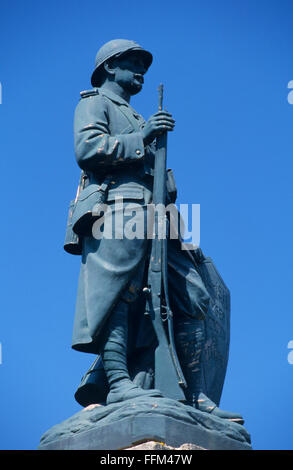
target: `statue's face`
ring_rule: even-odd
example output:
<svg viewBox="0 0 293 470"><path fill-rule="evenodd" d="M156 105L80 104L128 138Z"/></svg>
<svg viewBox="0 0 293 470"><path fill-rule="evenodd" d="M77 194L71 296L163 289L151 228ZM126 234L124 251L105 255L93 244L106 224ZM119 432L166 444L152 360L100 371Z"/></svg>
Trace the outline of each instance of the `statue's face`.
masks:
<svg viewBox="0 0 293 470"><path fill-rule="evenodd" d="M137 94L142 88L144 81L143 75L146 73L146 68L144 63L140 54L134 51L123 55L119 58L113 60L111 66L112 69L115 73L115 82L116 82L131 95Z"/></svg>

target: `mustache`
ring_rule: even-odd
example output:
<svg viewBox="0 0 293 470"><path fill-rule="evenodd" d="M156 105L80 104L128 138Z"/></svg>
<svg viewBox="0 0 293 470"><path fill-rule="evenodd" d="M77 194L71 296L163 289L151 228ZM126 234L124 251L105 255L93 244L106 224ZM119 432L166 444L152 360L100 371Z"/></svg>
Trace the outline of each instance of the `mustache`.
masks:
<svg viewBox="0 0 293 470"><path fill-rule="evenodd" d="M134 78L137 79L142 85L144 82L144 78L142 74L134 74Z"/></svg>

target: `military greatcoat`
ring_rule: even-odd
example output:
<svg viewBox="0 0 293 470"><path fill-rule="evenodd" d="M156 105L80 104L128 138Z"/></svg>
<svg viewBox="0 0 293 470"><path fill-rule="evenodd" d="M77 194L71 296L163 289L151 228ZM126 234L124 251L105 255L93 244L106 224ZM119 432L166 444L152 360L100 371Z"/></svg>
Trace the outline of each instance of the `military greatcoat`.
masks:
<svg viewBox="0 0 293 470"><path fill-rule="evenodd" d="M124 205L133 201L143 208L140 217L145 221L147 204L152 201L153 172L154 162L154 144L145 146L140 132L145 123L144 119L123 99L110 91L102 88L97 88L83 93L75 111L74 127L75 149L78 164L88 177L87 195L91 187L96 188L96 183L101 184L107 176L112 175L106 201L112 208L116 196L123 196ZM116 304L121 298L130 302L141 294L146 271L150 240L146 236L147 224L144 223L145 231L144 238L130 239L124 237L116 239L97 239L92 236L84 236L82 240L82 260L79 281L73 332L72 347L76 350L93 353L99 353L99 336L106 321ZM170 299L176 311L194 318L204 318L209 302L209 295L193 262L181 248L178 240L170 240L168 244L168 280L170 287ZM115 210L105 217L115 217ZM168 202L174 202L170 193Z"/></svg>

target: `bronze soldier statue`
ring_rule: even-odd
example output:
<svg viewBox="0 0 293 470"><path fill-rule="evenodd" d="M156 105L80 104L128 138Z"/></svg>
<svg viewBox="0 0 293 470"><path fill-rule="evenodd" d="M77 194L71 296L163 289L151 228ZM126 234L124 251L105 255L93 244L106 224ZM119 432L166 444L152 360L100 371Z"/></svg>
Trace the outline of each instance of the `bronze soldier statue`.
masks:
<svg viewBox="0 0 293 470"><path fill-rule="evenodd" d="M75 394L80 404L101 403L111 404L142 396L165 397L160 390L155 389L153 377L155 368L154 353L157 341L150 319L145 314L145 297L142 290L146 284L150 247L146 224L147 205L152 202L155 152L155 140L164 132L172 132L176 123L169 112L161 110L152 115L147 121L130 106L130 98L142 90L145 75L153 60L152 55L134 41L120 39L107 42L97 53L95 67L91 80L93 88L82 93L75 112L74 127L75 150L77 162L82 171L79 195L73 205L68 229L72 229L71 253L80 253L82 257L72 341L72 347L76 350L99 355ZM204 341L204 322L209 308L210 296L200 274L195 255L181 249L181 240L168 240L168 280L171 306L174 313L174 326L177 352L187 384L184 394L185 402L203 411L238 422L243 422L241 415L220 410L216 404L206 396L202 383L201 358ZM138 222L144 227L144 237L132 239L125 237L123 231L131 214L127 214L126 207L130 202L138 204L141 209ZM95 219L94 205L102 201L111 209L104 214L104 227L110 219L113 237L95 237L93 230ZM166 172L167 202L176 202L176 191L171 172ZM117 208L117 197L123 197L123 203ZM124 220L119 227L118 220Z"/></svg>

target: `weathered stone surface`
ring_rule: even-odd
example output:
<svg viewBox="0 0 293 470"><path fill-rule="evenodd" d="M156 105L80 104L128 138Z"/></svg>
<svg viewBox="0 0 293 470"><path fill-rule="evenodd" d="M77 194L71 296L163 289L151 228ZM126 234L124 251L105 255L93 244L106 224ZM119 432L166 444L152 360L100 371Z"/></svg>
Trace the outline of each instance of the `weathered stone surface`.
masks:
<svg viewBox="0 0 293 470"><path fill-rule="evenodd" d="M144 397L104 406L91 406L82 410L63 422L52 427L42 436L39 449L123 449L144 441L154 441L163 443L168 446L179 447L186 443L187 435L191 444L208 449L251 449L249 434L242 425L203 412L174 400L163 398Z"/></svg>
<svg viewBox="0 0 293 470"><path fill-rule="evenodd" d="M194 444L190 444L188 443L184 444L177 448L169 446L163 443L152 441L147 441L147 442L139 444L135 446L129 447L123 450L181 450L207 450Z"/></svg>

